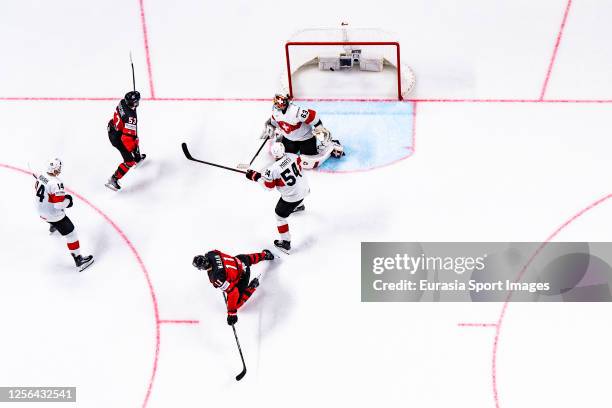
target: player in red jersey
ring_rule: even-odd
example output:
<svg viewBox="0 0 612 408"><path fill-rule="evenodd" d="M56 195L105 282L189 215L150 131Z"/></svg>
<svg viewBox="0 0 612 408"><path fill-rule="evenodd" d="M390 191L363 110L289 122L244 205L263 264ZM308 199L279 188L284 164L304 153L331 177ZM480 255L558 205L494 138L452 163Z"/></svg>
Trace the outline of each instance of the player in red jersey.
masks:
<svg viewBox="0 0 612 408"><path fill-rule="evenodd" d="M234 256L223 253L217 250L210 251L204 255L199 255L195 256L192 263L194 267L200 270L206 270L210 281L213 286L223 291L227 294L227 324L232 325L237 322L237 311L251 296L259 285L259 278L250 279L250 266L258 263L263 260L274 260L274 256L269 250L265 249L259 253L245 254Z"/></svg>
<svg viewBox="0 0 612 408"><path fill-rule="evenodd" d="M113 117L109 122L107 127L109 139L111 143L121 154L123 161L105 185L115 191L119 190L121 187L118 182L131 168L142 161L146 158L146 154L141 154L139 148L139 139L137 133L137 118L136 109L139 105L140 95L138 91L129 91L116 107Z"/></svg>

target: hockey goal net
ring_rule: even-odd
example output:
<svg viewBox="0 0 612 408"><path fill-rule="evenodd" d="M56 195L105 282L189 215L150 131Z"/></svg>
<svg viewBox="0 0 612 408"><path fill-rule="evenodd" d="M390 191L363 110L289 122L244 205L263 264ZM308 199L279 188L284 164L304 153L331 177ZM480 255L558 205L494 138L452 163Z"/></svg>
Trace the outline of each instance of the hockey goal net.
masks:
<svg viewBox="0 0 612 408"><path fill-rule="evenodd" d="M313 95L312 86L301 85L302 78L312 77L315 72L319 75L317 92L325 92L331 90L334 97L346 96L353 97L392 97L401 100L407 97L413 90L416 82L415 76L411 68L402 61L399 42L394 34L375 28L354 28L344 24L337 28L315 28L298 31L285 44L286 67L281 77L281 91L297 97L309 97L321 95Z"/></svg>

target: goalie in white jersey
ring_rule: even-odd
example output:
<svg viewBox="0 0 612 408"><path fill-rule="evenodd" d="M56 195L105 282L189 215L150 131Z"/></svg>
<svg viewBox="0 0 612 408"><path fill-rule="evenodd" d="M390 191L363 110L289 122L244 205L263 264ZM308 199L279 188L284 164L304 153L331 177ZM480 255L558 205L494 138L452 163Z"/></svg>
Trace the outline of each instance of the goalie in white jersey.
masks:
<svg viewBox="0 0 612 408"><path fill-rule="evenodd" d="M276 161L261 173L250 169L246 172L246 177L251 180L261 183L267 189L276 189L280 192L281 196L275 208L277 223L277 227L281 240L274 240L274 245L284 252L289 253L291 246L291 237L287 218L294 212L304 210L303 200L310 191L306 178L302 171L302 162L301 157L296 154L290 153L286 153L284 145L279 142L274 142L271 148L271 152Z"/></svg>
<svg viewBox="0 0 612 408"><path fill-rule="evenodd" d="M304 109L290 101L289 95L275 94L271 118L265 124L262 139L270 138L283 143L286 152L301 155L303 168L312 169L319 166L330 157L341 158L344 154L343 148L338 140L332 140L330 131L323 127L322 122L317 112L311 109Z"/></svg>
<svg viewBox="0 0 612 408"><path fill-rule="evenodd" d="M35 189L35 203L40 217L50 224L49 232L53 233L57 231L66 239L68 248L74 260L76 267L81 271L90 266L93 262L93 256L89 255L84 257L80 254L80 245L74 225L65 213L65 209L69 208L73 206L73 199L71 195L65 193L63 183L58 177L62 169L62 161L56 158L49 161L46 174L32 174L36 178Z"/></svg>

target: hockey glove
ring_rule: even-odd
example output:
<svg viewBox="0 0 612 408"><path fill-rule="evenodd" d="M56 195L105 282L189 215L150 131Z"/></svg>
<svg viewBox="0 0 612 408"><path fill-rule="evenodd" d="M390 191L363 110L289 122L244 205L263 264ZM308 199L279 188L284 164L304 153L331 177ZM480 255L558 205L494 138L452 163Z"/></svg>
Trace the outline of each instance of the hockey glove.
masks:
<svg viewBox="0 0 612 408"><path fill-rule="evenodd" d="M273 137L274 136L275 126L271 123L271 119L268 119L264 125L264 129L262 133L260 138L263 139L268 139Z"/></svg>
<svg viewBox="0 0 612 408"><path fill-rule="evenodd" d="M253 181L257 182L261 176L261 173L257 172L253 170L249 169L246 173L246 178Z"/></svg>
<svg viewBox="0 0 612 408"><path fill-rule="evenodd" d="M264 261L265 260L272 260L274 259L274 255L272 254L270 250L266 249L265 248L262 252Z"/></svg>
<svg viewBox="0 0 612 408"><path fill-rule="evenodd" d="M315 128L312 133L322 144L326 145L330 143L332 139L331 138L331 132L327 129L325 128L321 125L320 125L316 127Z"/></svg>
<svg viewBox="0 0 612 408"><path fill-rule="evenodd" d="M64 197L64 199L69 201L69 203L66 208L71 208L73 205L73 199L71 195L70 194L66 194Z"/></svg>
<svg viewBox="0 0 612 408"><path fill-rule="evenodd" d="M227 319L227 321L228 325L232 325L232 326L236 323L238 319L237 315L233 314L228 314Z"/></svg>

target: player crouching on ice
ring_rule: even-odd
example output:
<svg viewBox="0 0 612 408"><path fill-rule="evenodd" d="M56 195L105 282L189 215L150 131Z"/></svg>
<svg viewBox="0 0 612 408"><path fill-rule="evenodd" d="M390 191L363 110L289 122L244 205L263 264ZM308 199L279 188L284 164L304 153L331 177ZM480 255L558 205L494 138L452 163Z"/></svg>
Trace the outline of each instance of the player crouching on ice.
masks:
<svg viewBox="0 0 612 408"><path fill-rule="evenodd" d="M206 270L210 281L213 286L223 291L227 294L227 323L232 326L238 321L237 313L238 309L249 299L259 285L259 279L255 278L250 281L250 266L258 263L263 260L273 260L274 256L269 250L265 249L261 253L241 254L234 257L221 252L217 250L210 251L204 255L199 255L195 256L192 263L194 267L200 270Z"/></svg>
<svg viewBox="0 0 612 408"><path fill-rule="evenodd" d="M74 225L65 213L65 209L73 206L73 199L71 195L65 193L62 181L58 178L62 169L62 163L60 159L56 158L49 161L46 174L32 174L37 180L35 184L35 201L38 211L40 217L50 224L49 233L57 231L66 239L68 248L79 271L83 271L94 262L92 254L84 257L80 253L80 245Z"/></svg>
<svg viewBox="0 0 612 408"><path fill-rule="evenodd" d="M324 128L318 114L313 109L303 109L291 102L289 95L276 94L273 103L272 116L265 124L264 132L262 134L262 139L273 138L277 141L282 142L287 152L301 155L303 168L312 169L319 166L330 157L339 158L344 155L343 148L338 140L332 140L330 131Z"/></svg>
<svg viewBox="0 0 612 408"><path fill-rule="evenodd" d="M274 245L283 252L289 254L291 247L290 243L291 239L287 218L294 212L305 210L305 206L302 203L304 199L310 192L309 186L306 178L302 171L302 167L303 163L301 157L296 154L286 152L284 144L279 142L272 143L271 152L276 161L261 173L250 169L246 173L246 177L251 180L260 183L267 189L276 189L280 192L281 196L275 208L275 212L277 220L277 228L281 238L280 240L275 240Z"/></svg>

